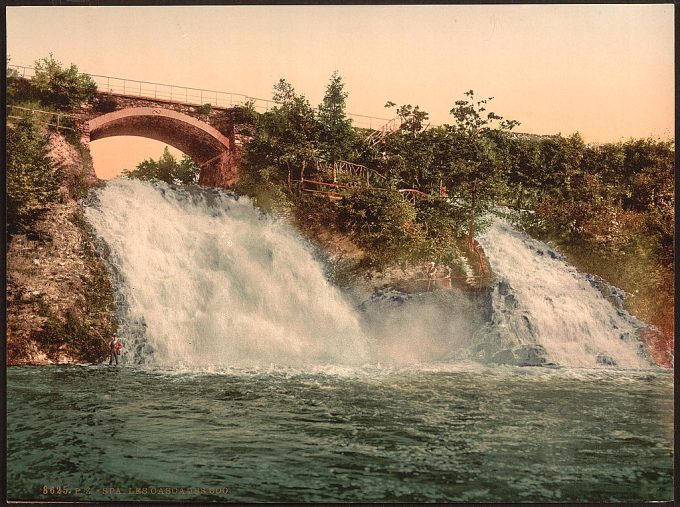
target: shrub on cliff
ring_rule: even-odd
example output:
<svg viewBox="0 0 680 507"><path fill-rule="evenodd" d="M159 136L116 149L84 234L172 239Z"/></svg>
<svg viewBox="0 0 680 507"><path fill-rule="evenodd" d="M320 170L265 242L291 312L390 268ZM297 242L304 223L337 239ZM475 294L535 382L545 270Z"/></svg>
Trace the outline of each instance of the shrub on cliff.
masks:
<svg viewBox="0 0 680 507"><path fill-rule="evenodd" d="M51 53L48 57L37 60L34 66L35 73L31 80L31 84L36 93L39 100L45 105L52 106L61 110L69 110L79 105L83 102L93 99L97 92L97 86L89 75L78 72L78 68L72 64L67 68L63 68L60 62L58 62Z"/></svg>
<svg viewBox="0 0 680 507"><path fill-rule="evenodd" d="M374 264L388 264L409 259L411 253L421 239L421 231L416 223L416 209L395 191L378 191L367 189L357 191L346 197L340 203L340 209L338 215L339 225L342 232L349 234L351 239L367 252L369 261Z"/></svg>
<svg viewBox="0 0 680 507"><path fill-rule="evenodd" d="M466 237L468 231L469 209L454 205L447 200L427 198L421 198L416 201L415 208L417 222L422 230L423 238L421 249L422 257L430 259L439 259L446 258L450 262L457 252L458 240Z"/></svg>
<svg viewBox="0 0 680 507"><path fill-rule="evenodd" d="M257 124L258 114L255 109L255 104L253 100L248 100L245 104L233 106L233 120L234 124L241 126L245 125L250 126L254 126Z"/></svg>
<svg viewBox="0 0 680 507"><path fill-rule="evenodd" d="M50 203L58 201L60 196L59 189L62 177L61 173L52 171L47 154L47 147L48 141L44 131L38 124L28 119L22 119L15 125L7 129L7 222L9 234L28 232Z"/></svg>
<svg viewBox="0 0 680 507"><path fill-rule="evenodd" d="M116 98L109 94L102 94L97 100L95 106L97 110L102 113L109 113L115 111L117 108L117 103Z"/></svg>

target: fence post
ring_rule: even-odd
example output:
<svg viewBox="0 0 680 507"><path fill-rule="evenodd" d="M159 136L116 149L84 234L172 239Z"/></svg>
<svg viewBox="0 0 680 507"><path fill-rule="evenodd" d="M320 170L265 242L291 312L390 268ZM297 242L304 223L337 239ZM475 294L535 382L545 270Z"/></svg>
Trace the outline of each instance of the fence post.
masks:
<svg viewBox="0 0 680 507"><path fill-rule="evenodd" d="M126 92L126 80L123 80L123 94L127 93Z"/></svg>

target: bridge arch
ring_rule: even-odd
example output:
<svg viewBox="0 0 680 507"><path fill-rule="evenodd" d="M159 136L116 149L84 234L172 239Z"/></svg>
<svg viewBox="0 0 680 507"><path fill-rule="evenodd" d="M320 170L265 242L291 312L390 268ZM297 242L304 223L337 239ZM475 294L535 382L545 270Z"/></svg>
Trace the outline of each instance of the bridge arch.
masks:
<svg viewBox="0 0 680 507"><path fill-rule="evenodd" d="M190 156L201 168L199 185L228 188L236 182L237 173L233 158L229 139L212 126L194 117L164 107L130 107L96 117L88 121L89 140L93 141L107 137L120 136L136 136L149 138L169 144Z"/></svg>

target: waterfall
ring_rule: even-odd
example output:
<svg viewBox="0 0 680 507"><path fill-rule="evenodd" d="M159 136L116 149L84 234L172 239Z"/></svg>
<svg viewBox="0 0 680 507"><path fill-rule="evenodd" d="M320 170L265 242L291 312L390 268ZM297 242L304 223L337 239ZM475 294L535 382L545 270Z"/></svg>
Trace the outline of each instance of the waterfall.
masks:
<svg viewBox="0 0 680 507"><path fill-rule="evenodd" d="M504 222L497 220L480 240L498 280L490 296L471 298L456 290L410 295L380 290L363 303L352 301L329 282L313 248L288 223L262 214L249 200L227 191L118 179L91 193L85 212L103 249L116 292L119 333L125 345L123 362L189 369L322 365L409 364L473 358L484 362L536 365L645 367L646 361L639 355L637 333L641 323L607 301L585 278L545 245L518 232Z"/></svg>
<svg viewBox="0 0 680 507"><path fill-rule="evenodd" d="M579 272L549 246L518 231L503 219L494 219L489 228L479 239L497 279L491 295L491 320L478 334L472 356L494 362L529 364L554 364L586 367L601 365L634 368L648 366L638 334L644 323L612 304L591 283L592 278Z"/></svg>
<svg viewBox="0 0 680 507"><path fill-rule="evenodd" d="M262 215L248 200L227 192L194 188L172 188L167 185L120 179L108 183L106 187L98 191L85 214L109 252L108 261L116 277L121 335L125 339L127 361L192 368L225 365L260 366L274 363L292 365L315 363L357 364L367 360L367 343L354 310L337 289L330 285L312 252L287 225Z"/></svg>

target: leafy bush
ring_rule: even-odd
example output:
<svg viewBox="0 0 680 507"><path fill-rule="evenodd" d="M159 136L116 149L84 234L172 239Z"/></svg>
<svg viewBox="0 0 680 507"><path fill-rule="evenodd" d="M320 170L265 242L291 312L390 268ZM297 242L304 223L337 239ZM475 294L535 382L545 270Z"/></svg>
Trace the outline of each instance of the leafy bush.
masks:
<svg viewBox="0 0 680 507"><path fill-rule="evenodd" d="M268 166L241 173L235 190L240 194L246 195L252 198L255 205L263 211L267 213L271 212L280 215L288 215L292 205L290 198L290 194L286 191L285 183L276 167Z"/></svg>
<svg viewBox="0 0 680 507"><path fill-rule="evenodd" d="M201 114L207 115L211 112L212 108L212 106L210 103L206 103L198 107L198 113Z"/></svg>
<svg viewBox="0 0 680 507"><path fill-rule="evenodd" d="M22 80L20 78L18 70L8 66L6 69L7 84L6 93L7 103L11 104L18 100L19 92ZM9 66L9 57L7 62Z"/></svg>
<svg viewBox="0 0 680 507"><path fill-rule="evenodd" d="M48 57L37 60L34 66L35 73L31 80L31 84L43 104L62 110L70 110L84 102L93 99L97 92L97 86L89 75L79 73L77 67L73 64L67 68L62 68L61 64L51 53Z"/></svg>
<svg viewBox="0 0 680 507"><path fill-rule="evenodd" d="M43 127L30 119L26 118L21 120L15 125L7 129L7 222L9 235L30 231L50 203L56 202L60 199L59 187L64 177L61 173L52 171L47 154L48 141Z"/></svg>
<svg viewBox="0 0 680 507"><path fill-rule="evenodd" d="M364 248L368 255L369 261L374 264L385 264L393 262L401 262L408 259L412 251L417 245L421 235L419 228L415 223L416 217L416 209L397 192L391 191L378 191L367 189L362 189L353 193L341 201L338 217L341 231L349 234L355 243Z"/></svg>
<svg viewBox="0 0 680 507"><path fill-rule="evenodd" d="M158 161L152 159L148 159L140 162L134 170L127 170L123 171L122 176L127 178L138 179L146 181L163 181L170 184L193 184L197 182L200 174L200 168L195 164L191 158L186 155L183 156L179 163L169 151L167 145Z"/></svg>
<svg viewBox="0 0 680 507"><path fill-rule="evenodd" d="M450 262L457 252L457 240L466 237L469 215L469 210L454 205L447 200L427 198L418 198L415 205L416 220L421 228L423 235L423 240L421 248L422 256L428 258L447 258Z"/></svg>
<svg viewBox="0 0 680 507"><path fill-rule="evenodd" d="M105 113L109 113L115 111L117 108L117 101L113 96L109 94L104 95L100 96L96 103L96 108L98 112Z"/></svg>
<svg viewBox="0 0 680 507"><path fill-rule="evenodd" d="M238 105L233 108L233 121L237 124L253 125L257 124L258 114L255 109L254 101L250 100L243 105Z"/></svg>

